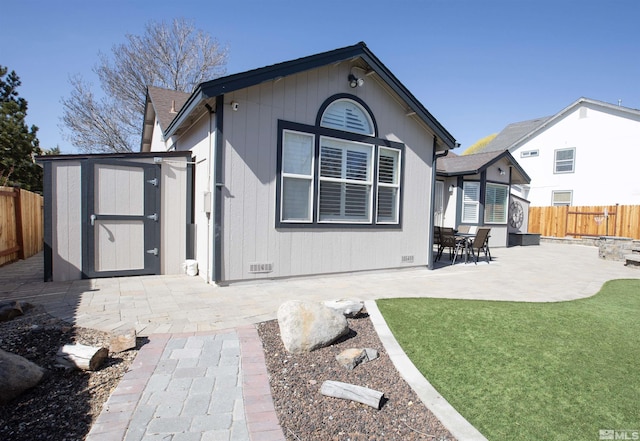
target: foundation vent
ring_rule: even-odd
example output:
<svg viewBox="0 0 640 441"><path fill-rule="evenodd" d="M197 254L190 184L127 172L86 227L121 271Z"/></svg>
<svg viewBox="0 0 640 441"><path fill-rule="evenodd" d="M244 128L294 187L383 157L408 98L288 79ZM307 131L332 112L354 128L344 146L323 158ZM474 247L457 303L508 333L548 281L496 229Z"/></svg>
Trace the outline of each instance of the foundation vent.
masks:
<svg viewBox="0 0 640 441"><path fill-rule="evenodd" d="M401 262L402 264L413 263L414 261L414 256L412 255L408 255L404 256L401 256Z"/></svg>
<svg viewBox="0 0 640 441"><path fill-rule="evenodd" d="M273 263L250 263L249 266L249 273L268 273L273 271Z"/></svg>

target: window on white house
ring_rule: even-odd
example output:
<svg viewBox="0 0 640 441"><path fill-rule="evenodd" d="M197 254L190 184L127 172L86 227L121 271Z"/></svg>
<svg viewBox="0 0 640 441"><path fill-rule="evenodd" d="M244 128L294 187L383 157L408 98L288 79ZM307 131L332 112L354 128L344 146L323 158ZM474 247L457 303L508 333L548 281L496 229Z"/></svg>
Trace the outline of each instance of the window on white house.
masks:
<svg viewBox="0 0 640 441"><path fill-rule="evenodd" d="M570 206L572 203L572 190L564 190L562 191L552 191L552 206Z"/></svg>
<svg viewBox="0 0 640 441"><path fill-rule="evenodd" d="M318 221L323 222L371 222L372 169L372 160L373 146L323 137L320 141L320 166L318 208Z"/></svg>
<svg viewBox="0 0 640 441"><path fill-rule="evenodd" d="M570 148L568 149L559 149L555 151L554 173L573 173L575 168L575 148Z"/></svg>
<svg viewBox="0 0 640 441"><path fill-rule="evenodd" d="M507 220L508 200L509 190L507 185L491 183L487 183L486 187L485 202L485 214L484 223L497 223L506 224Z"/></svg>
<svg viewBox="0 0 640 441"><path fill-rule="evenodd" d="M381 147L378 153L378 168L377 187L378 191L377 208L377 223L398 223L400 182L399 176L400 166L400 151Z"/></svg>
<svg viewBox="0 0 640 441"><path fill-rule="evenodd" d="M281 187L281 221L286 222L311 222L312 216L313 167L314 135L285 130L283 133Z"/></svg>
<svg viewBox="0 0 640 441"><path fill-rule="evenodd" d="M464 182L463 185L462 217L461 221L464 223L479 223L479 210L480 188L480 182Z"/></svg>

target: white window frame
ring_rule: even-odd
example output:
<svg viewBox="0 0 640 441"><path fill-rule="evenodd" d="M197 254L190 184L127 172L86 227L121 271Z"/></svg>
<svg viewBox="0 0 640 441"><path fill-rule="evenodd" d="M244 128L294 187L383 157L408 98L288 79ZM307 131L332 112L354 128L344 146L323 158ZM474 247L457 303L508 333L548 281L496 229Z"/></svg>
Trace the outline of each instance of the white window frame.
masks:
<svg viewBox="0 0 640 441"><path fill-rule="evenodd" d="M484 216L484 224L507 224L508 220L509 189L509 186L504 184L488 182L485 189L485 202L484 207L485 211ZM505 198L503 206L503 219L496 219L493 217L495 214L494 210L492 210L487 202L489 198L489 192L497 190L499 188L504 190L504 194Z"/></svg>
<svg viewBox="0 0 640 441"><path fill-rule="evenodd" d="M332 102L324 111L321 119L320 126L355 133L359 133L372 136L374 135L374 125L368 111L361 105L352 99L345 98L341 98ZM355 108L361 115L355 115L363 118L362 122L367 124L360 131L357 126L350 125L348 111L349 107ZM352 121L360 121L359 117L354 120L352 115ZM344 114L341 113L344 109ZM336 112L334 109L338 109Z"/></svg>
<svg viewBox="0 0 640 441"><path fill-rule="evenodd" d="M317 203L318 223L327 224L337 223L342 224L356 224L363 223L370 224L372 219L373 197L373 164L375 148L374 145L362 143L324 136L320 137L319 177L318 175L319 186L317 194ZM339 217L331 219L322 219L321 204L321 189L323 182L328 183L339 183L342 187L340 213ZM346 185L355 185L365 187L368 193L367 210L367 215L365 219L350 218L346 216L347 203L346 198ZM341 171L341 178L322 176L323 149L326 143L334 144L329 148L341 148L345 154L342 156ZM348 179L347 174L347 152L351 149L352 151L365 152L368 156L368 161L365 180Z"/></svg>
<svg viewBox="0 0 640 441"><path fill-rule="evenodd" d="M556 149L554 152L554 174L574 173L575 171L576 148L575 147L571 148ZM572 159L558 159L558 154L562 152L567 152L572 151ZM558 168L560 165L564 166L568 164L572 165L570 170L563 170L559 171Z"/></svg>
<svg viewBox="0 0 640 441"><path fill-rule="evenodd" d="M313 223L313 200L314 188L315 146L315 135L308 133L285 129L284 128L282 136L282 166L280 192L280 221L283 223ZM287 134L294 134L309 137L311 141L310 150L311 160L309 175L302 174L290 173L285 172L284 168L285 160L284 156ZM308 211L306 219L285 219L285 181L288 179L309 180Z"/></svg>
<svg viewBox="0 0 640 441"><path fill-rule="evenodd" d="M480 191L480 181L463 181L462 204L462 211L461 222L466 223L475 224L479 223ZM472 209L475 216L472 218L466 217L467 211L466 206ZM474 191L476 195L469 195L470 191ZM475 196L469 199L468 196Z"/></svg>
<svg viewBox="0 0 640 441"><path fill-rule="evenodd" d="M383 147L378 147L377 170L377 187L376 195L377 199L376 210L376 224L397 224L399 221L400 195L400 178L402 155L400 150ZM395 199L394 216L392 220L380 220L380 188L386 188L395 189ZM394 164L393 177L394 182L390 183L380 181L380 159L385 151L390 152L394 155L397 155L397 159Z"/></svg>
<svg viewBox="0 0 640 441"><path fill-rule="evenodd" d="M572 205L573 195L573 191L571 190L553 190L552 193L552 198L551 205L554 206L570 206ZM556 196L562 194L568 194L569 196L569 201L568 203L564 201L558 201L556 200Z"/></svg>

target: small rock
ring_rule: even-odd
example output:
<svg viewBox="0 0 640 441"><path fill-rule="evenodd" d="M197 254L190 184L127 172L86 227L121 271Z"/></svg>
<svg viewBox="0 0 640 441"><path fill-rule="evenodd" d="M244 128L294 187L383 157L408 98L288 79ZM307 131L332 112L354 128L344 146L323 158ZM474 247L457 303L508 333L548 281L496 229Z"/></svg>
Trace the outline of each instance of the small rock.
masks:
<svg viewBox="0 0 640 441"><path fill-rule="evenodd" d="M125 329L118 331L114 331L114 335L110 338L109 343L109 351L113 353L122 352L126 350L131 349L136 347L136 332L134 327L129 329Z"/></svg>
<svg viewBox="0 0 640 441"><path fill-rule="evenodd" d="M24 314L23 310L19 302L15 301L2 301L0 304L0 322L3 322L11 320L16 317Z"/></svg>
<svg viewBox="0 0 640 441"><path fill-rule="evenodd" d="M353 317L357 315L364 307L364 303L360 301L355 300L341 299L335 300L329 300L322 303L326 306L348 317Z"/></svg>
<svg viewBox="0 0 640 441"><path fill-rule="evenodd" d="M379 354L377 350L376 349L368 348L363 349L365 350L367 357L367 361L371 361L377 359L379 356Z"/></svg>
<svg viewBox="0 0 640 441"><path fill-rule="evenodd" d="M336 355L336 359L340 365L350 370L352 370L357 366L366 360L367 356L365 349L350 348L343 351L340 354Z"/></svg>

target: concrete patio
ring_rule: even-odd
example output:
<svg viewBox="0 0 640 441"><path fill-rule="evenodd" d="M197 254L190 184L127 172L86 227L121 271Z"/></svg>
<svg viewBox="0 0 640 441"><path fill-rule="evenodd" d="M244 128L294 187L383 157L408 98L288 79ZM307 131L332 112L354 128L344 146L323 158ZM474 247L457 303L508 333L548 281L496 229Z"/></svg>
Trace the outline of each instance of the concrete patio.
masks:
<svg viewBox="0 0 640 441"><path fill-rule="evenodd" d="M273 319L280 304L289 299L322 300L336 298L351 298L363 300L374 300L379 298L426 297L542 302L571 300L595 294L606 280L621 278L640 278L640 271L618 262L599 259L597 247L543 243L539 246L492 249L493 260L489 265L485 262L449 265L446 254L433 271L422 268L334 275L243 283L222 287L206 284L200 277L178 276L145 276L42 283L42 259L38 256L0 268L0 296L6 299L22 299L43 304L51 314L78 325L109 331L125 326L134 326L140 335L209 331L228 329Z"/></svg>

